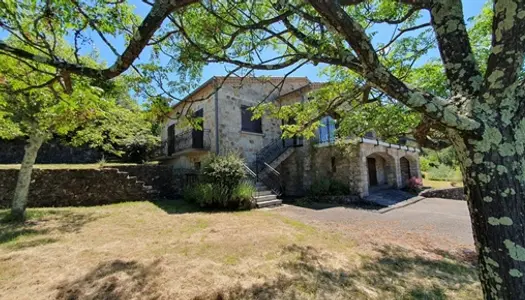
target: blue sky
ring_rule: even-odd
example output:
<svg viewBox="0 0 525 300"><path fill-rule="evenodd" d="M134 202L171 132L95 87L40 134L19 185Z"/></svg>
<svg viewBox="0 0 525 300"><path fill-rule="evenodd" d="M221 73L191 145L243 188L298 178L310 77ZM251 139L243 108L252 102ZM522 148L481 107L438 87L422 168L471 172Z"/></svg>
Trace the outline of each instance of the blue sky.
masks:
<svg viewBox="0 0 525 300"><path fill-rule="evenodd" d="M94 42L92 47L85 48L85 54L96 48L100 54L100 58L108 64L112 64L115 60L115 56L107 46L93 33L92 38ZM319 73L323 65L316 66L310 65L305 65L294 72L293 76L304 76L313 81L325 81L327 78L320 77ZM479 14L483 5L486 0L463 0L465 19ZM221 64L211 64L206 66L202 74L201 83L213 76L218 76L227 74L227 68ZM389 40L392 34L392 28L389 26L382 26L375 29L379 32L374 38L374 42L385 42ZM146 5L140 0L131 0L131 3L135 5L137 14L144 16L149 12L150 7ZM289 72L290 69L277 70L266 72L261 71L254 73L257 75L266 75L281 76ZM125 46L123 38L108 38L119 51L123 50ZM146 49L140 56L139 61L147 61L150 51ZM437 57L437 49L428 54L428 58ZM7 33L0 31L0 38L5 38Z"/></svg>

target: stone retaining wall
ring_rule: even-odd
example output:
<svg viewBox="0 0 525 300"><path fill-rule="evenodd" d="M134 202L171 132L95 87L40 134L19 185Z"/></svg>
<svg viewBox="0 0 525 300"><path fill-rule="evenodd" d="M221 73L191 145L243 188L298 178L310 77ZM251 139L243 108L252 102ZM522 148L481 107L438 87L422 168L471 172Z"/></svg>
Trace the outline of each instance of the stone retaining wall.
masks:
<svg viewBox="0 0 525 300"><path fill-rule="evenodd" d="M29 207L91 206L129 201L139 201L160 199L173 199L181 195L183 188L197 180L197 171L182 169L176 169L168 165L123 165L96 169L34 169L33 173L29 196ZM14 169L0 170L0 208L6 208L10 206L17 180L18 170Z"/></svg>
<svg viewBox="0 0 525 300"><path fill-rule="evenodd" d="M123 165L110 168L117 168L123 172L127 172L131 176L137 177L137 180L144 182L147 185L152 187L157 192L159 197L167 199L173 199L173 198L181 195L183 187L189 183L197 176L197 172L194 170L173 168L175 167L168 165Z"/></svg>
<svg viewBox="0 0 525 300"><path fill-rule="evenodd" d="M31 182L28 207L52 207L75 206L89 206L107 204L129 201L139 201L148 200L151 195L147 188L141 183L129 178L127 173L123 173L116 169L34 169ZM16 184L18 170L0 170L0 208L9 208Z"/></svg>
<svg viewBox="0 0 525 300"><path fill-rule="evenodd" d="M423 197L430 198L441 198L459 200L464 200L466 199L463 187L456 187L454 188L436 189L432 189L426 190L420 193L419 195Z"/></svg>

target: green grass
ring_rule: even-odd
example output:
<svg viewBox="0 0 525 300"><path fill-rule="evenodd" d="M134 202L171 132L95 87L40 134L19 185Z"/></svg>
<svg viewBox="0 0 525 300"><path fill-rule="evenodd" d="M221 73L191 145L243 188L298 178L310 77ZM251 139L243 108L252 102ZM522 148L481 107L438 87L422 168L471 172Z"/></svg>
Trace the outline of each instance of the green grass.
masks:
<svg viewBox="0 0 525 300"><path fill-rule="evenodd" d="M423 185L426 187L430 187L436 189L445 188L458 187L462 187L463 185L463 181L462 183L461 178L454 178L450 180L432 180L428 179L428 174L424 172L425 176L423 180Z"/></svg>
<svg viewBox="0 0 525 300"><path fill-rule="evenodd" d="M324 227L305 223L281 214L280 210L231 212L200 212L198 208L183 202L164 201L156 203L134 202L96 207L44 209L29 209L27 223L0 222L0 290L9 290L2 299L263 299L451 299L482 299L475 266L445 252L406 248L364 240L357 242L339 232L329 231ZM8 212L0 209L0 216L5 216Z"/></svg>

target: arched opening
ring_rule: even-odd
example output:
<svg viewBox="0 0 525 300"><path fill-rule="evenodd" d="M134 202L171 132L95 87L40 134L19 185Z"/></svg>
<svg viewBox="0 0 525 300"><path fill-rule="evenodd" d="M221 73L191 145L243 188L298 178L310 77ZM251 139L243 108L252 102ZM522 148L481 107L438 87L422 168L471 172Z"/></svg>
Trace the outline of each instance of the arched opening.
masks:
<svg viewBox="0 0 525 300"><path fill-rule="evenodd" d="M407 182L412 176L410 168L410 164L409 160L405 157L401 157L400 159L400 163L401 175L403 185L406 185Z"/></svg>
<svg viewBox="0 0 525 300"><path fill-rule="evenodd" d="M374 153L366 157L367 168L368 174L368 185L370 190L388 188L392 187L396 187L395 162L394 158L386 153Z"/></svg>
<svg viewBox="0 0 525 300"><path fill-rule="evenodd" d="M409 179L413 177L419 177L419 174L417 161L415 158L408 155L406 155L400 158L400 170L402 182L402 187L405 187Z"/></svg>

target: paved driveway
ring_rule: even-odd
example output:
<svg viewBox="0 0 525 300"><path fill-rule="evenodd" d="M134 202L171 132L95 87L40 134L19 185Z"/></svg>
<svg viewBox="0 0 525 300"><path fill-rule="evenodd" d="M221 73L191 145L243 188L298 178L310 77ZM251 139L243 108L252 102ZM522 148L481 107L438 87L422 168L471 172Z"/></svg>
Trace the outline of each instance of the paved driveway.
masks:
<svg viewBox="0 0 525 300"><path fill-rule="evenodd" d="M334 207L322 209L313 209L287 205L273 210L286 216L306 222L315 224L350 235L358 241L365 239L372 241L409 243L410 244L417 243L419 248L423 245L428 248L453 249L464 248L473 249L473 241L470 220L466 202L462 201L436 198L428 198L407 206L395 209L382 214L374 211L341 207Z"/></svg>

